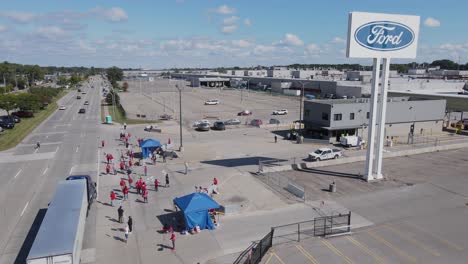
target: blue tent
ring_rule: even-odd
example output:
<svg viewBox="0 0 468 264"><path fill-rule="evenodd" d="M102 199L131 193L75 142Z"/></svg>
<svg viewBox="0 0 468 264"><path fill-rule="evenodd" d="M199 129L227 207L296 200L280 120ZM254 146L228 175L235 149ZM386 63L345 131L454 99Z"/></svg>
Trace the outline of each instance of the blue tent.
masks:
<svg viewBox="0 0 468 264"><path fill-rule="evenodd" d="M193 229L197 225L202 229L214 229L213 223L209 215L208 210L212 209L216 209L220 207L218 203L205 193L193 193L188 195L174 199L174 203L181 209L184 214L185 221L187 229Z"/></svg>
<svg viewBox="0 0 468 264"><path fill-rule="evenodd" d="M143 158L147 158L151 152L152 152L157 149L156 148L161 146L161 143L158 141L153 139L149 139L142 142L141 142L140 146L142 153Z"/></svg>

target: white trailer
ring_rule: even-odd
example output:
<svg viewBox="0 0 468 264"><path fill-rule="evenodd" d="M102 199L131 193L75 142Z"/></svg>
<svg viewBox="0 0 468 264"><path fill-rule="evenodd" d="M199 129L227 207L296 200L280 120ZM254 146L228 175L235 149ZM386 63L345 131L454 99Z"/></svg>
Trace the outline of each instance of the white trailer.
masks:
<svg viewBox="0 0 468 264"><path fill-rule="evenodd" d="M87 183L84 178L79 180L65 181L59 182L55 193L40 227L31 249L27 258L27 264L53 264L57 263L64 264L79 264L82 246L88 204Z"/></svg>

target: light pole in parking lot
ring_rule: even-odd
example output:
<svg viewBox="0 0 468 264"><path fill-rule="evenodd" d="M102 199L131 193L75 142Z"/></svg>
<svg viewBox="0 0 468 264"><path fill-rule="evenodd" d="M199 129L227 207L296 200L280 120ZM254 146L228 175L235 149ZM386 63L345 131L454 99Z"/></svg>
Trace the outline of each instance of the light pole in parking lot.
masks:
<svg viewBox="0 0 468 264"><path fill-rule="evenodd" d="M302 125L303 121L302 114L303 103L304 87L304 83L301 81L298 82L301 84L300 98L300 102L299 123L300 121L299 127L300 125L299 131L301 132L300 134L302 135Z"/></svg>
<svg viewBox="0 0 468 264"><path fill-rule="evenodd" d="M179 120L180 140L180 144L179 151L182 152L183 150L183 144L182 127L182 102L181 89L177 83L176 86L177 90L178 88L179 94Z"/></svg>

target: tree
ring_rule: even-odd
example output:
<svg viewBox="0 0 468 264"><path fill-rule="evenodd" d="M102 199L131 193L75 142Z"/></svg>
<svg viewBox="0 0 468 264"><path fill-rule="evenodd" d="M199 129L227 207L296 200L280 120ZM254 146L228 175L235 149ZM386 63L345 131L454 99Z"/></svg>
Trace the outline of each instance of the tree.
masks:
<svg viewBox="0 0 468 264"><path fill-rule="evenodd" d="M115 67L108 68L106 71L107 77L109 81L113 84L115 83L115 85L117 81L121 81L123 78L123 72L120 68L113 66Z"/></svg>
<svg viewBox="0 0 468 264"><path fill-rule="evenodd" d="M0 109L2 109L6 111L8 115L10 115L9 111L16 109L17 107L17 100L16 95L10 94L3 94L1 95L0 96Z"/></svg>
<svg viewBox="0 0 468 264"><path fill-rule="evenodd" d="M68 83L68 81L66 77L64 76L59 76L57 82L57 84L63 86L63 85L67 85Z"/></svg>
<svg viewBox="0 0 468 264"><path fill-rule="evenodd" d="M69 80L69 82L71 85L75 85L79 83L82 80L80 76L76 74L73 74Z"/></svg>
<svg viewBox="0 0 468 264"><path fill-rule="evenodd" d="M455 70L458 69L458 64L450 60L446 59L442 60L436 60L431 63L431 66L440 66L441 69Z"/></svg>
<svg viewBox="0 0 468 264"><path fill-rule="evenodd" d="M16 97L17 107L21 109L22 110L26 110L35 111L40 109L42 105L39 96L34 94L26 93L22 93L15 95Z"/></svg>
<svg viewBox="0 0 468 264"><path fill-rule="evenodd" d="M123 91L126 92L127 92L129 86L127 82L124 82L122 86Z"/></svg>

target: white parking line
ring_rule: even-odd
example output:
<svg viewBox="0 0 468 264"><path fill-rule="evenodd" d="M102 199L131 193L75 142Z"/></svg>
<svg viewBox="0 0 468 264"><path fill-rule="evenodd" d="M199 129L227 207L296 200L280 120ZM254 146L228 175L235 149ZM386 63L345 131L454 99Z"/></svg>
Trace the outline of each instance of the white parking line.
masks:
<svg viewBox="0 0 468 264"><path fill-rule="evenodd" d="M72 168L71 166L69 173L70 176L72 173L73 166Z"/></svg>
<svg viewBox="0 0 468 264"><path fill-rule="evenodd" d="M57 146L56 150L54 151L57 152L58 152L58 151L60 147L61 146Z"/></svg>
<svg viewBox="0 0 468 264"><path fill-rule="evenodd" d="M29 202L27 202L20 215L20 216L24 216L23 215L29 204Z"/></svg>
<svg viewBox="0 0 468 264"><path fill-rule="evenodd" d="M48 169L48 167L46 167L42 174L43 175L45 175Z"/></svg>
<svg viewBox="0 0 468 264"><path fill-rule="evenodd" d="M17 177L22 171L22 169L20 169L14 177L14 178L18 178Z"/></svg>
<svg viewBox="0 0 468 264"><path fill-rule="evenodd" d="M79 150L79 146L77 147L75 152L77 153Z"/></svg>

